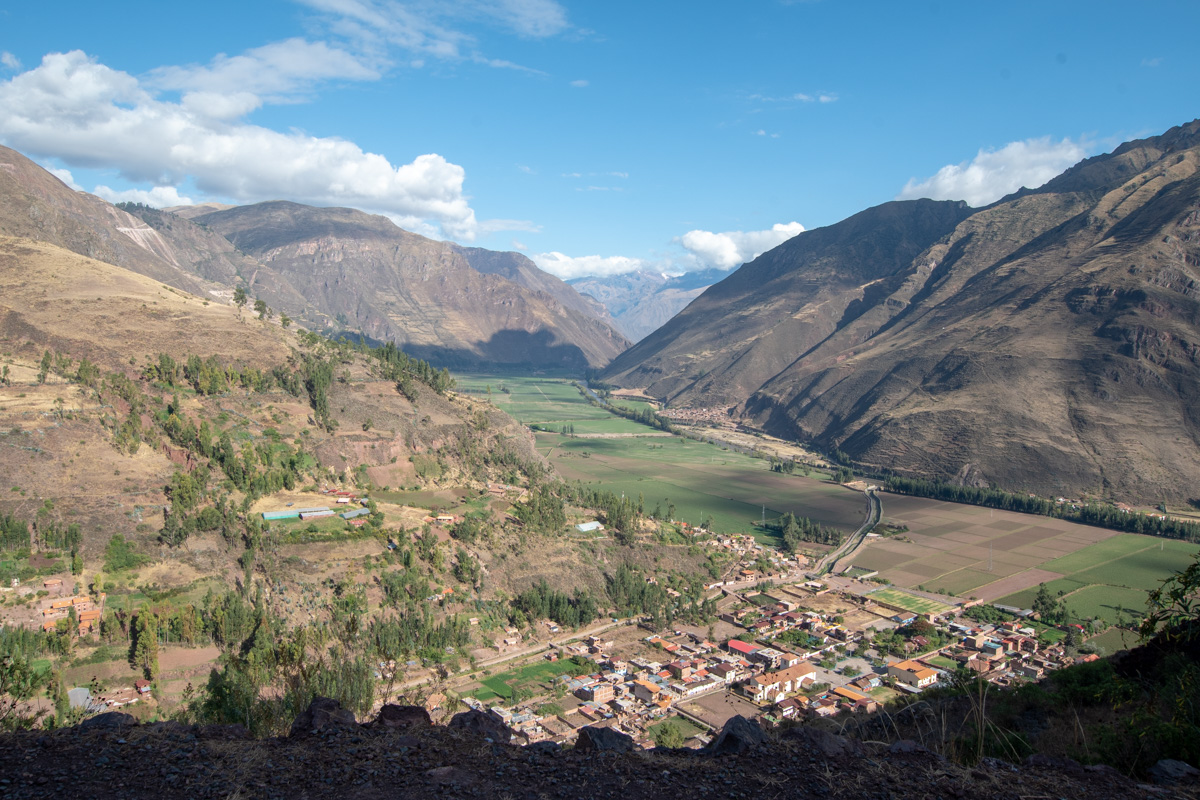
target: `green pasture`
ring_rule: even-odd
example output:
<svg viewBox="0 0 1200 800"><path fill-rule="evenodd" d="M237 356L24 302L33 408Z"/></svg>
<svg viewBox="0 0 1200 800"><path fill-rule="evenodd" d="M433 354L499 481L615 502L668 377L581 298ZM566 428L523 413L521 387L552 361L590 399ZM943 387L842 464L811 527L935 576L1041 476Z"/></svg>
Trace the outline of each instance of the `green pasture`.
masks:
<svg viewBox="0 0 1200 800"><path fill-rule="evenodd" d="M1196 556L1197 544L1133 534L1119 534L1068 555L1048 561L1041 568L1065 574L1064 578L1047 582L1047 588L1055 598L1060 591L1065 593L1065 601L1072 614L1079 619L1100 618L1111 624L1116 622L1118 606L1139 614L1144 610L1148 593L1177 571L1184 569ZM1036 586L999 599L1000 604L1030 608L1039 590Z"/></svg>
<svg viewBox="0 0 1200 800"><path fill-rule="evenodd" d="M473 397L484 397L525 424L560 431L564 425L572 425L576 436L544 431L536 433L537 448L566 480L580 482L632 498L642 497L647 515L658 506L664 518L674 504L675 518L696 525L708 519L715 532L751 532L764 544L781 544L773 532L754 527L762 518L773 519L788 511L845 531L857 529L866 514L862 495L818 479L772 473L767 461L710 444L674 436L663 436L656 430L622 418L589 404L569 381L554 378L471 374L457 377L460 390L470 390ZM635 410L649 405L641 401L618 399L616 403ZM583 438L578 434L639 434L604 438Z"/></svg>
<svg viewBox="0 0 1200 800"><path fill-rule="evenodd" d="M915 614L942 614L953 607L930 599L909 594L898 589L884 588L871 593L869 597L873 600L880 601L903 608Z"/></svg>
<svg viewBox="0 0 1200 800"><path fill-rule="evenodd" d="M500 378L493 376L469 375L455 378L460 390L469 390L472 396L486 399L525 425L560 431L564 425L571 424L576 434L644 434L652 432L651 428L614 415L604 409L589 404L576 387L568 381L541 377L524 377ZM490 385L491 395L485 394ZM634 406L622 400L623 405ZM502 391L501 386L509 391Z"/></svg>
<svg viewBox="0 0 1200 800"><path fill-rule="evenodd" d="M1114 628L1087 640L1087 644L1095 649L1099 655L1111 655L1122 650L1127 650L1136 646L1139 640L1137 634L1131 631Z"/></svg>
<svg viewBox="0 0 1200 800"><path fill-rule="evenodd" d="M550 691L553 687L553 679L562 675L578 676L588 674L595 669L595 664L590 662L581 666L568 658L554 662L540 661L481 679L482 688L474 692L475 698L484 701L499 697L506 699L511 699L516 688L533 684L538 684L541 691Z"/></svg>

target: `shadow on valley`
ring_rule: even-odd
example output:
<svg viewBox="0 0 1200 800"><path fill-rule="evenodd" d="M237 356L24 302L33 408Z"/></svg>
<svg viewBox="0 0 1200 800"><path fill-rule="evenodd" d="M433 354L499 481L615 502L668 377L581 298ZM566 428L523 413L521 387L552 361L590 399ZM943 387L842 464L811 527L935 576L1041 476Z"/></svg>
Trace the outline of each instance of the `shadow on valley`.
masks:
<svg viewBox="0 0 1200 800"><path fill-rule="evenodd" d="M397 346L410 356L424 360L435 366L456 369L493 369L497 367L508 369L563 369L580 373L592 367L583 351L577 345L558 342L553 332L546 330L531 332L520 330L503 330L495 333L490 339L471 348L457 348L396 342ZM342 337L354 342L364 342L373 347L382 346L387 341L374 338L357 331L331 330L322 333L334 339Z"/></svg>

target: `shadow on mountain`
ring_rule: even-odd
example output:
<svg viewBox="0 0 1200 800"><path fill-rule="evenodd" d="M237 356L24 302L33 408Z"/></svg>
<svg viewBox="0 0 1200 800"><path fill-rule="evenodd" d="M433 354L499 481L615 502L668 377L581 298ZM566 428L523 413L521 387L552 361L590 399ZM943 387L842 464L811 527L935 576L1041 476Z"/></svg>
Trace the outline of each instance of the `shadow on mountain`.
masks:
<svg viewBox="0 0 1200 800"><path fill-rule="evenodd" d="M581 372L589 368L587 357L577 345L557 342L553 332L545 330L530 332L522 330L503 330L497 332L488 340L472 348L455 348L397 342L398 346L410 356L424 360L437 367L483 369L501 367L508 369L520 368L535 369L547 368L577 370ZM342 336L352 341L362 341L376 348L385 343L356 331L339 331L329 333L335 339Z"/></svg>

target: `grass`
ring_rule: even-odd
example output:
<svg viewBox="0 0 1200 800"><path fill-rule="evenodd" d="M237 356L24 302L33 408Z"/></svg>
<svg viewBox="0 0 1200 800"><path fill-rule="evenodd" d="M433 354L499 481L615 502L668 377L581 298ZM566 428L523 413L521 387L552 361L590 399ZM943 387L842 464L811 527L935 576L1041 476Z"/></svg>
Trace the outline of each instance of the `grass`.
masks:
<svg viewBox="0 0 1200 800"><path fill-rule="evenodd" d="M646 514L658 506L664 518L673 503L676 518L694 524L710 519L712 528L721 533L752 532L763 543L779 545L778 537L768 531L755 531L753 524L765 515L772 519L788 511L846 531L857 529L865 512L861 495L817 479L771 473L766 460L680 437L664 437L659 431L613 415L586 402L577 389L566 380L546 377L506 376L471 374L457 377L459 387L478 397L490 385L490 401L525 424L558 429L569 423L576 433L627 434L619 438L590 438L541 431L536 436L537 447L566 479L585 482L595 487L631 497L642 497ZM617 400L619 404L636 409L648 405L639 401Z"/></svg>
<svg viewBox="0 0 1200 800"><path fill-rule="evenodd" d="M884 588L871 593L869 597L873 600L886 602L917 614L942 614L953 607L930 599L909 594L898 589Z"/></svg>
<svg viewBox="0 0 1200 800"><path fill-rule="evenodd" d="M661 729L670 727L674 727L679 730L685 740L699 734L704 733L704 729L697 725L687 718L680 716L672 716L656 724L649 726L648 730L652 736Z"/></svg>
<svg viewBox="0 0 1200 800"><path fill-rule="evenodd" d="M1067 607L1076 619L1097 618L1114 625L1117 621L1119 607L1127 610L1126 616L1139 615L1145 607L1148 591L1157 587L1170 575L1186 566L1195 555L1196 544L1133 534L1120 534L1065 556L1048 561L1041 568L1066 573L1065 577L1048 582L1046 587L1054 597L1063 591ZM999 604L1031 608L1038 591L1037 586L999 599Z"/></svg>
<svg viewBox="0 0 1200 800"><path fill-rule="evenodd" d="M541 661L480 679L483 687L472 694L477 699L483 701L499 698L511 699L516 688L536 683L546 690L552 689L552 680L561 675L584 675L595 669L595 665L590 663L580 666L568 658L554 662Z"/></svg>

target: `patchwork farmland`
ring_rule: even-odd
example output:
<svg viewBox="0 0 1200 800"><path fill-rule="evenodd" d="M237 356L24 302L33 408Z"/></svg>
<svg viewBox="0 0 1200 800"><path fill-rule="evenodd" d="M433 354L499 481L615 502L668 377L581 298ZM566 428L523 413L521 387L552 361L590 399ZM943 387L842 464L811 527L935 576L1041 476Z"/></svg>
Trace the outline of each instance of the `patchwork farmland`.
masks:
<svg viewBox="0 0 1200 800"><path fill-rule="evenodd" d="M1184 568L1196 556L1197 544L1113 531L1050 518L886 493L882 495L885 520L908 527L908 531L890 538L871 538L865 551L855 558L854 567L873 570L896 585L1029 608L1041 582L1055 595L1063 591L1068 608L1079 618L1097 617L1115 623L1119 609L1143 609L1147 592L1175 571Z"/></svg>

